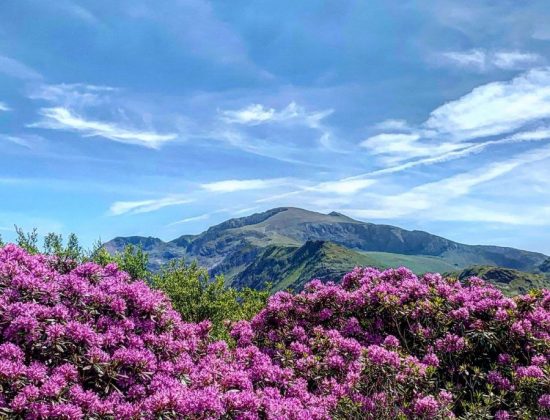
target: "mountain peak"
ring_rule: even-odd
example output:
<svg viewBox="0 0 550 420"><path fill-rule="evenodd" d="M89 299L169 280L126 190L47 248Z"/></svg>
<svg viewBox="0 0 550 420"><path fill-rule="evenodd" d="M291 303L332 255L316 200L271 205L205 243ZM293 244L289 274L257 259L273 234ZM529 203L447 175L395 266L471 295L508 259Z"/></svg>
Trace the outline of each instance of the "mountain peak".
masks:
<svg viewBox="0 0 550 420"><path fill-rule="evenodd" d="M385 267L410 266L420 273L430 271L453 271L475 265L488 265L505 267L522 271L549 270L550 263L545 261L548 257L542 254L493 246L474 246L462 244L422 231L412 231L393 226L361 222L337 212L321 213L294 207L279 207L262 212L225 221L197 235L185 235L167 243L158 239L141 237L117 238L106 245L109 251L122 250L125 244L140 244L148 254L151 268L157 268L173 258L183 258L188 261L196 260L215 274L225 274L229 283L246 271L251 264L257 272L268 259L272 269L271 274L276 275L280 263L287 266L289 278L294 278L291 272L302 264L304 258L319 258L319 267L339 266L342 270L348 270L356 264Z"/></svg>

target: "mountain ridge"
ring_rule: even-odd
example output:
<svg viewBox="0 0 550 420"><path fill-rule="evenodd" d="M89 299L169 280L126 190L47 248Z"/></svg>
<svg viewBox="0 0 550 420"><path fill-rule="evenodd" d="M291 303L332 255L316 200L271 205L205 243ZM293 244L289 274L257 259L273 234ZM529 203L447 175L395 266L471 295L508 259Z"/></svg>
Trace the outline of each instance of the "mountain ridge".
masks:
<svg viewBox="0 0 550 420"><path fill-rule="evenodd" d="M293 207L280 207L247 216L227 220L211 227L198 235L184 235L167 242L155 237L117 237L104 244L109 252L120 251L126 244L139 245L149 254L151 268L156 269L173 258L183 258L187 260L196 260L213 274L225 274L227 283L246 286L260 278L266 282L274 253L288 263L297 257L296 252L307 243L310 248L315 241L323 243L318 257L327 258L325 251L329 250L333 262L339 269L332 272L335 277L343 270L366 263L383 268L393 266L396 261L410 262L419 273L438 270L459 271L474 265L485 266L496 266L528 272L537 273L548 264L550 258L544 254L507 247L488 245L467 245L419 230L407 230L396 226L358 221L335 211L325 214ZM315 274L319 272L310 264L304 275L310 272ZM302 275L297 275L297 285L301 286L304 280ZM246 280L243 273L254 274L253 278ZM338 253L342 255L341 261L332 257ZM282 272L291 272L293 267L287 266ZM287 283L287 279L272 279ZM263 263L266 271L261 273Z"/></svg>

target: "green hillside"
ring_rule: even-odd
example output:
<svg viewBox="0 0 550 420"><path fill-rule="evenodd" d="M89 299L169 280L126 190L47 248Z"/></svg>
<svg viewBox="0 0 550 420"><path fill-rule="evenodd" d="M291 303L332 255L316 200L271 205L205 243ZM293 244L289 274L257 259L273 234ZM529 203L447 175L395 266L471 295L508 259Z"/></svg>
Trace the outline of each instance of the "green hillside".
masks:
<svg viewBox="0 0 550 420"><path fill-rule="evenodd" d="M380 262L372 257L345 248L330 242L322 241L307 241L303 246L294 247L269 246L258 256L256 260L234 278L233 283L236 287L246 286L257 288L263 288L267 283L271 283L273 291L290 288L297 290L301 289L305 283L314 278L326 281L338 281L347 272L357 266L380 266Z"/></svg>
<svg viewBox="0 0 550 420"><path fill-rule="evenodd" d="M550 276L542 274L534 274L501 267L487 266L473 266L462 271L457 275L459 280L463 281L473 276L481 278L495 285L505 293L509 295L524 294L533 289L550 288Z"/></svg>
<svg viewBox="0 0 550 420"><path fill-rule="evenodd" d="M151 237L118 237L105 244L110 252L121 251L126 244L141 245L149 257L150 269L155 270L170 260L176 259L195 260L214 275L223 274L228 285L259 287L267 282L278 282L272 286L277 289L290 287L298 289L308 280L315 277L338 280L342 274L357 265L369 265L382 268L405 266L420 274L427 272L457 272L474 265L497 266L528 272L536 273L550 268L548 257L543 254L504 247L461 244L423 231L411 231L393 226L361 222L335 212L323 214L296 208L282 207L244 217L228 220L197 235L183 235L169 242Z"/></svg>

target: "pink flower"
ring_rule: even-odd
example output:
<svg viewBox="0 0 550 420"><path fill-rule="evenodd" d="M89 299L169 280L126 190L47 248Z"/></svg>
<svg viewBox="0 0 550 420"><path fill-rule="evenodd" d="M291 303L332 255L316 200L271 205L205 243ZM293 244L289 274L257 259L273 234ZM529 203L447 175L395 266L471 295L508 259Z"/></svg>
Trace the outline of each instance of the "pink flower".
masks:
<svg viewBox="0 0 550 420"><path fill-rule="evenodd" d="M432 416L436 415L439 409L439 404L437 400L432 396L427 396L420 398L415 401L413 410L416 415L423 416Z"/></svg>
<svg viewBox="0 0 550 420"><path fill-rule="evenodd" d="M544 394L538 399L538 403L542 408L549 409L550 409L550 394Z"/></svg>
<svg viewBox="0 0 550 420"><path fill-rule="evenodd" d="M532 365L532 366L525 367L521 367L517 368L516 373L519 378L530 378L541 379L545 377L544 373L541 369L540 367Z"/></svg>

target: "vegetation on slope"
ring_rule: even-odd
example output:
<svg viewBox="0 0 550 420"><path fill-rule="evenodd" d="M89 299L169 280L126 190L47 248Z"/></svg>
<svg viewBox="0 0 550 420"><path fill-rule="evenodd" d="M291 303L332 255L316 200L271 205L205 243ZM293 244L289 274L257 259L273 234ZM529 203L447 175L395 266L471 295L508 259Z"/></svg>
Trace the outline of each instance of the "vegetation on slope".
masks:
<svg viewBox="0 0 550 420"><path fill-rule="evenodd" d="M526 293L533 289L550 288L550 276L539 274L528 273L516 270L501 267L487 266L473 266L458 273L458 280L465 281L471 277L478 277L491 283L508 295L514 295Z"/></svg>
<svg viewBox="0 0 550 420"><path fill-rule="evenodd" d="M370 265L378 267L409 266L417 273L458 271L473 265L495 265L530 272L536 272L548 256L537 253L495 246L476 246L460 244L426 232L405 230L398 227L361 222L335 212L324 214L293 208L285 207L227 221L212 227L198 235L185 235L167 243L155 238L116 238L105 245L110 252L122 251L126 244L141 245L149 257L149 269L156 270L171 259L197 260L200 265L207 268L212 276L224 274L226 284L252 287L256 284L261 284L275 272L289 273L286 277L277 277L277 282L298 290L302 286L307 275L330 274L317 267L325 263L306 264L300 259L292 254L309 241L327 241L342 247L333 257L329 251L325 256L335 268L334 275L341 275L343 268L350 269L350 261L355 260L362 266L364 260ZM361 257L354 254L366 254L369 258ZM291 261L296 261L297 265L289 266Z"/></svg>
<svg viewBox="0 0 550 420"><path fill-rule="evenodd" d="M110 254L101 243L97 243L92 250L84 250L79 244L76 235L70 234L65 245L61 235L50 233L45 237L43 248L40 247L36 230L26 233L17 228L17 245L31 254L41 253L52 258L52 264L57 271L62 274L72 271L80 264L93 263L103 267L114 263L122 271L128 273L131 279L144 281L167 294L171 298L173 307L179 311L186 322L200 322L207 319L212 323L211 335L215 338L230 340L228 322L249 319L263 307L269 295L268 290L255 290L245 287L238 289L226 286L222 275L212 279L206 269L200 267L194 262L187 264L182 260L172 261L153 272L149 270L148 255L140 247L130 244L125 246L122 251ZM4 245L0 238L0 246Z"/></svg>
<svg viewBox="0 0 550 420"><path fill-rule="evenodd" d="M68 247L52 247L53 255L30 254L13 244L0 248L0 418L116 419L300 419L311 420L346 419L478 419L547 418L550 414L550 290L539 290L512 299L475 277L464 284L432 273L419 278L407 269L381 271L370 268L352 270L338 285L312 282L299 294L278 291L250 321L241 320L231 325L231 342L212 340L210 321L185 323L164 293L118 269L115 264L79 263L67 256ZM174 266L168 269L167 285L178 284L173 301L184 313L197 297L185 289L205 289L204 272L194 266ZM221 317L230 319L235 306L221 306ZM193 311L186 316L199 318L212 316L208 311Z"/></svg>

